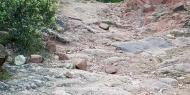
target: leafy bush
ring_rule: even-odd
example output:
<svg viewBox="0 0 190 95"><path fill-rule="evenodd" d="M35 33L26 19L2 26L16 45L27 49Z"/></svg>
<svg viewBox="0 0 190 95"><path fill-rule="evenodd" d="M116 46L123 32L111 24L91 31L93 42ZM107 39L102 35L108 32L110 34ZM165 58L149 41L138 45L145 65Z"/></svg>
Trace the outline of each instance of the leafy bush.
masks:
<svg viewBox="0 0 190 95"><path fill-rule="evenodd" d="M5 45L10 42L11 39L10 38L8 33L4 31L0 31L0 44Z"/></svg>
<svg viewBox="0 0 190 95"><path fill-rule="evenodd" d="M11 38L16 44L20 49L26 53L33 53L38 51L42 48L41 39L41 32L42 28L46 28L51 26L55 21L55 12L56 6L55 8L56 1L54 0L0 0L0 30L8 31Z"/></svg>
<svg viewBox="0 0 190 95"><path fill-rule="evenodd" d="M0 81L3 80L7 80L11 79L11 75L9 74L10 73L5 70L1 68L0 69Z"/></svg>

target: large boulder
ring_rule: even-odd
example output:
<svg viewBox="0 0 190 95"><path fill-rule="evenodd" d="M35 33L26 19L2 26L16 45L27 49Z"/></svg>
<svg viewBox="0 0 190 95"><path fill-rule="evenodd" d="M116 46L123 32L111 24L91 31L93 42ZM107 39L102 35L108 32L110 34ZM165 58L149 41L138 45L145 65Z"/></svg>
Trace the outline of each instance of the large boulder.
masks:
<svg viewBox="0 0 190 95"><path fill-rule="evenodd" d="M4 46L0 44L0 68L6 60L6 59L8 55L8 52L7 54L6 50Z"/></svg>

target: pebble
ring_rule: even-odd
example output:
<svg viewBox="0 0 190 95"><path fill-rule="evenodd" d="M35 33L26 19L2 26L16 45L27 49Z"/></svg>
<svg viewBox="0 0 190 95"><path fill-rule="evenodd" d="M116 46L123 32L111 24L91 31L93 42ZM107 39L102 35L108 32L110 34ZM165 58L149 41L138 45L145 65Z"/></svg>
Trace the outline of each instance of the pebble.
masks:
<svg viewBox="0 0 190 95"><path fill-rule="evenodd" d="M99 26L100 28L105 30L109 30L109 25L105 23L100 23Z"/></svg>
<svg viewBox="0 0 190 95"><path fill-rule="evenodd" d="M106 66L105 68L105 72L109 74L116 74L118 70L116 66Z"/></svg>
<svg viewBox="0 0 190 95"><path fill-rule="evenodd" d="M63 75L67 78L73 78L73 75L69 72L67 72Z"/></svg>
<svg viewBox="0 0 190 95"><path fill-rule="evenodd" d="M87 68L87 60L85 59L79 59L77 63L75 65L76 68L82 70L86 70Z"/></svg>

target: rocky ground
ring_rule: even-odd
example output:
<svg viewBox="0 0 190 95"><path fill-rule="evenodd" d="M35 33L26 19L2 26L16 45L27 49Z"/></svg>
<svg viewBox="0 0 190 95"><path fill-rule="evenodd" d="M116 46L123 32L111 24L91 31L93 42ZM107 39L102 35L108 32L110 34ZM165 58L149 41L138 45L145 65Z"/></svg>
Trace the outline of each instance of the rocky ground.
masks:
<svg viewBox="0 0 190 95"><path fill-rule="evenodd" d="M190 31L186 28L182 28L183 24L188 17L188 12L186 11L173 12L168 8L164 6L160 6L152 12L145 13L141 10L128 12L124 15L125 7L121 4L109 4L101 3L91 0L62 0L60 3L60 7L57 15L64 22L64 30L58 34L70 42L65 44L56 41L56 52L61 53L65 53L68 57L69 60L59 61L56 55L52 58L48 59L42 64L28 64L17 66L5 64L4 67L5 68L14 75L12 79L8 81L4 81L0 82L0 95L77 95L189 95L190 91L190 36ZM74 69L74 64L79 63L78 69Z"/></svg>

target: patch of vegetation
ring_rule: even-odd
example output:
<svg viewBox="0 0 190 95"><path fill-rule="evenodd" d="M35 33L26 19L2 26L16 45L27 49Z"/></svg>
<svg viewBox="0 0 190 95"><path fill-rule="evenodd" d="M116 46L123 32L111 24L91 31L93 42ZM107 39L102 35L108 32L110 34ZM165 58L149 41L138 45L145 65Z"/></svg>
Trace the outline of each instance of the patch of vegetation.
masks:
<svg viewBox="0 0 190 95"><path fill-rule="evenodd" d="M9 35L0 35L1 36L0 39L0 44L5 45L10 42L11 42L11 39Z"/></svg>
<svg viewBox="0 0 190 95"><path fill-rule="evenodd" d="M41 50L42 46L41 36L42 32L42 29L50 27L55 23L56 2L55 0L54 0L0 0L0 31L8 31L11 39L11 41L13 41L19 49L21 53L25 53L29 54L31 53L35 53Z"/></svg>
<svg viewBox="0 0 190 95"><path fill-rule="evenodd" d="M0 81L3 80L7 80L11 79L11 75L5 70L0 68Z"/></svg>
<svg viewBox="0 0 190 95"><path fill-rule="evenodd" d="M124 0L95 0L97 1L107 3L117 3L122 1Z"/></svg>

